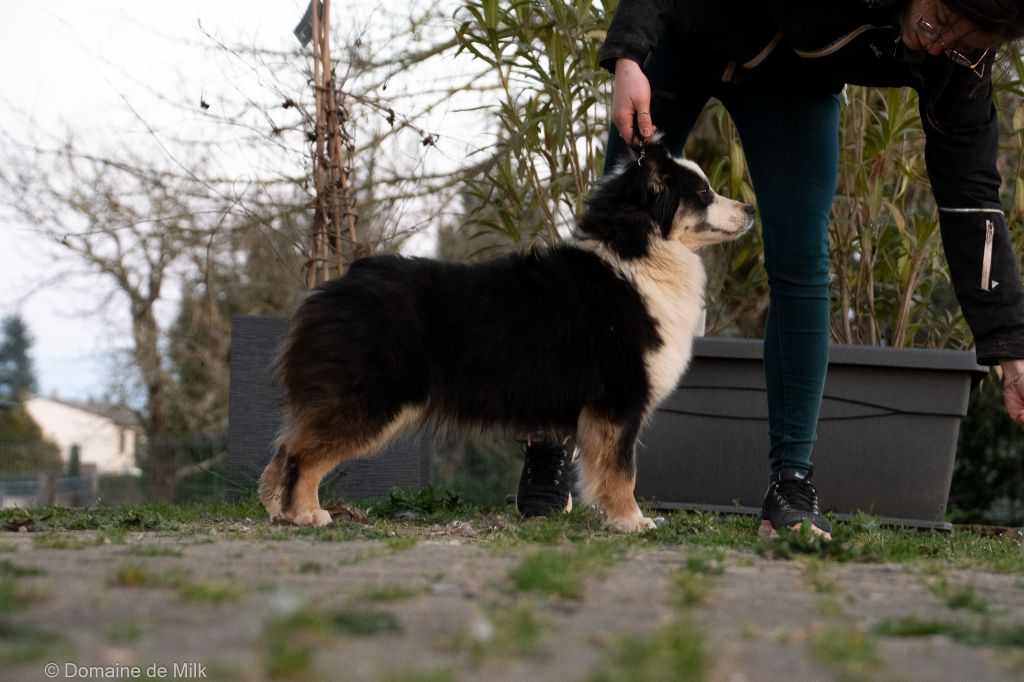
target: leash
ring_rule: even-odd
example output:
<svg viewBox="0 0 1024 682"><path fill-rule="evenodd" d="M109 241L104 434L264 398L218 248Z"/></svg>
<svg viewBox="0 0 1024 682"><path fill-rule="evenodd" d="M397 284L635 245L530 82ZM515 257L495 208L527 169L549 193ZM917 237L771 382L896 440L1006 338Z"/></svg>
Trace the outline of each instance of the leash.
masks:
<svg viewBox="0 0 1024 682"><path fill-rule="evenodd" d="M633 133L631 143L639 137L639 144L640 150L637 162L638 167L641 166L645 156L645 149L644 140L642 136L638 134L639 129L638 116L638 112L634 111L632 115Z"/></svg>

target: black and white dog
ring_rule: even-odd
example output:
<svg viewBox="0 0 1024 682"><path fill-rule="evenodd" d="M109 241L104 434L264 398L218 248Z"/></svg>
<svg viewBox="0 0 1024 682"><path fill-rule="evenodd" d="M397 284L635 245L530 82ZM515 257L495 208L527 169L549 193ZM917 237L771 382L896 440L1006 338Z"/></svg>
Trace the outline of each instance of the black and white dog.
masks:
<svg viewBox="0 0 1024 682"><path fill-rule="evenodd" d="M689 361L703 302L705 275L699 248L741 236L753 224L753 207L718 196L695 163L674 158L657 142L598 184L571 244L502 257L482 264L443 263L428 259L387 256L366 258L353 264L347 274L316 289L300 305L277 359L276 374L284 389L285 418L273 457L260 478L260 496L272 519L299 525L324 525L332 518L318 503L318 483L343 460L375 452L406 425L422 423L505 429L509 431L575 433L583 501L597 507L609 529L632 533L653 527L634 501L635 445L642 425L678 382Z"/></svg>

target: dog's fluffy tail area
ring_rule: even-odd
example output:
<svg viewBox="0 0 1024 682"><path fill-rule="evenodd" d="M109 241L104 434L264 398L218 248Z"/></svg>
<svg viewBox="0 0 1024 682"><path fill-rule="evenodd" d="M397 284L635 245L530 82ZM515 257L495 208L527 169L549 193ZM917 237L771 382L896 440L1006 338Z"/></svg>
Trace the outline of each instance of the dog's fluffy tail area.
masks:
<svg viewBox="0 0 1024 682"><path fill-rule="evenodd" d="M258 492L260 499L272 521L280 518L282 510L283 481L287 462L287 451L283 444L278 444L275 453L263 471L259 481Z"/></svg>

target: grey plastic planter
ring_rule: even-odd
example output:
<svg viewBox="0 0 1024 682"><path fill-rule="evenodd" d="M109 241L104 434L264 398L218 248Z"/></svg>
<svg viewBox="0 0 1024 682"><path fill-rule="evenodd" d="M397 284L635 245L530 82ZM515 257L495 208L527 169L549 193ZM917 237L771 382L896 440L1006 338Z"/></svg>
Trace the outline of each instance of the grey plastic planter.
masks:
<svg viewBox="0 0 1024 682"><path fill-rule="evenodd" d="M968 352L833 345L815 452L815 482L823 508L836 510L841 515L862 511L881 516L888 523L949 529L945 518L960 420L966 414L969 391L986 373ZM767 481L767 407L760 341L705 338L696 340L694 360L678 389L667 399L641 437L636 493L658 507L759 512Z"/></svg>
<svg viewBox="0 0 1024 682"><path fill-rule="evenodd" d="M277 347L287 328L287 317L235 317L232 322L228 452L226 466L230 478L242 489L253 489L271 454L271 445L281 420L279 405L280 389L273 384L269 368ZM430 444L410 437L397 441L370 460L355 460L340 466L338 475L329 477L329 494L348 500L384 495L395 487L421 488L428 484L433 449Z"/></svg>

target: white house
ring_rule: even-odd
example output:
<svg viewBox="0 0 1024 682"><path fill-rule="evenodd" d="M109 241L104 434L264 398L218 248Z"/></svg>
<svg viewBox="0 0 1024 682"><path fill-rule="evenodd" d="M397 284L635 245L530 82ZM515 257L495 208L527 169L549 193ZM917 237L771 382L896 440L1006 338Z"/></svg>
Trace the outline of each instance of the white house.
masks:
<svg viewBox="0 0 1024 682"><path fill-rule="evenodd" d="M133 414L127 409L96 404L74 403L36 396L31 396L24 401L25 408L40 427L45 437L59 446L63 460L66 464L71 458L72 447L78 446L79 462L83 464L95 464L99 474L127 474L138 475L140 471L136 463L136 445L142 430Z"/></svg>

